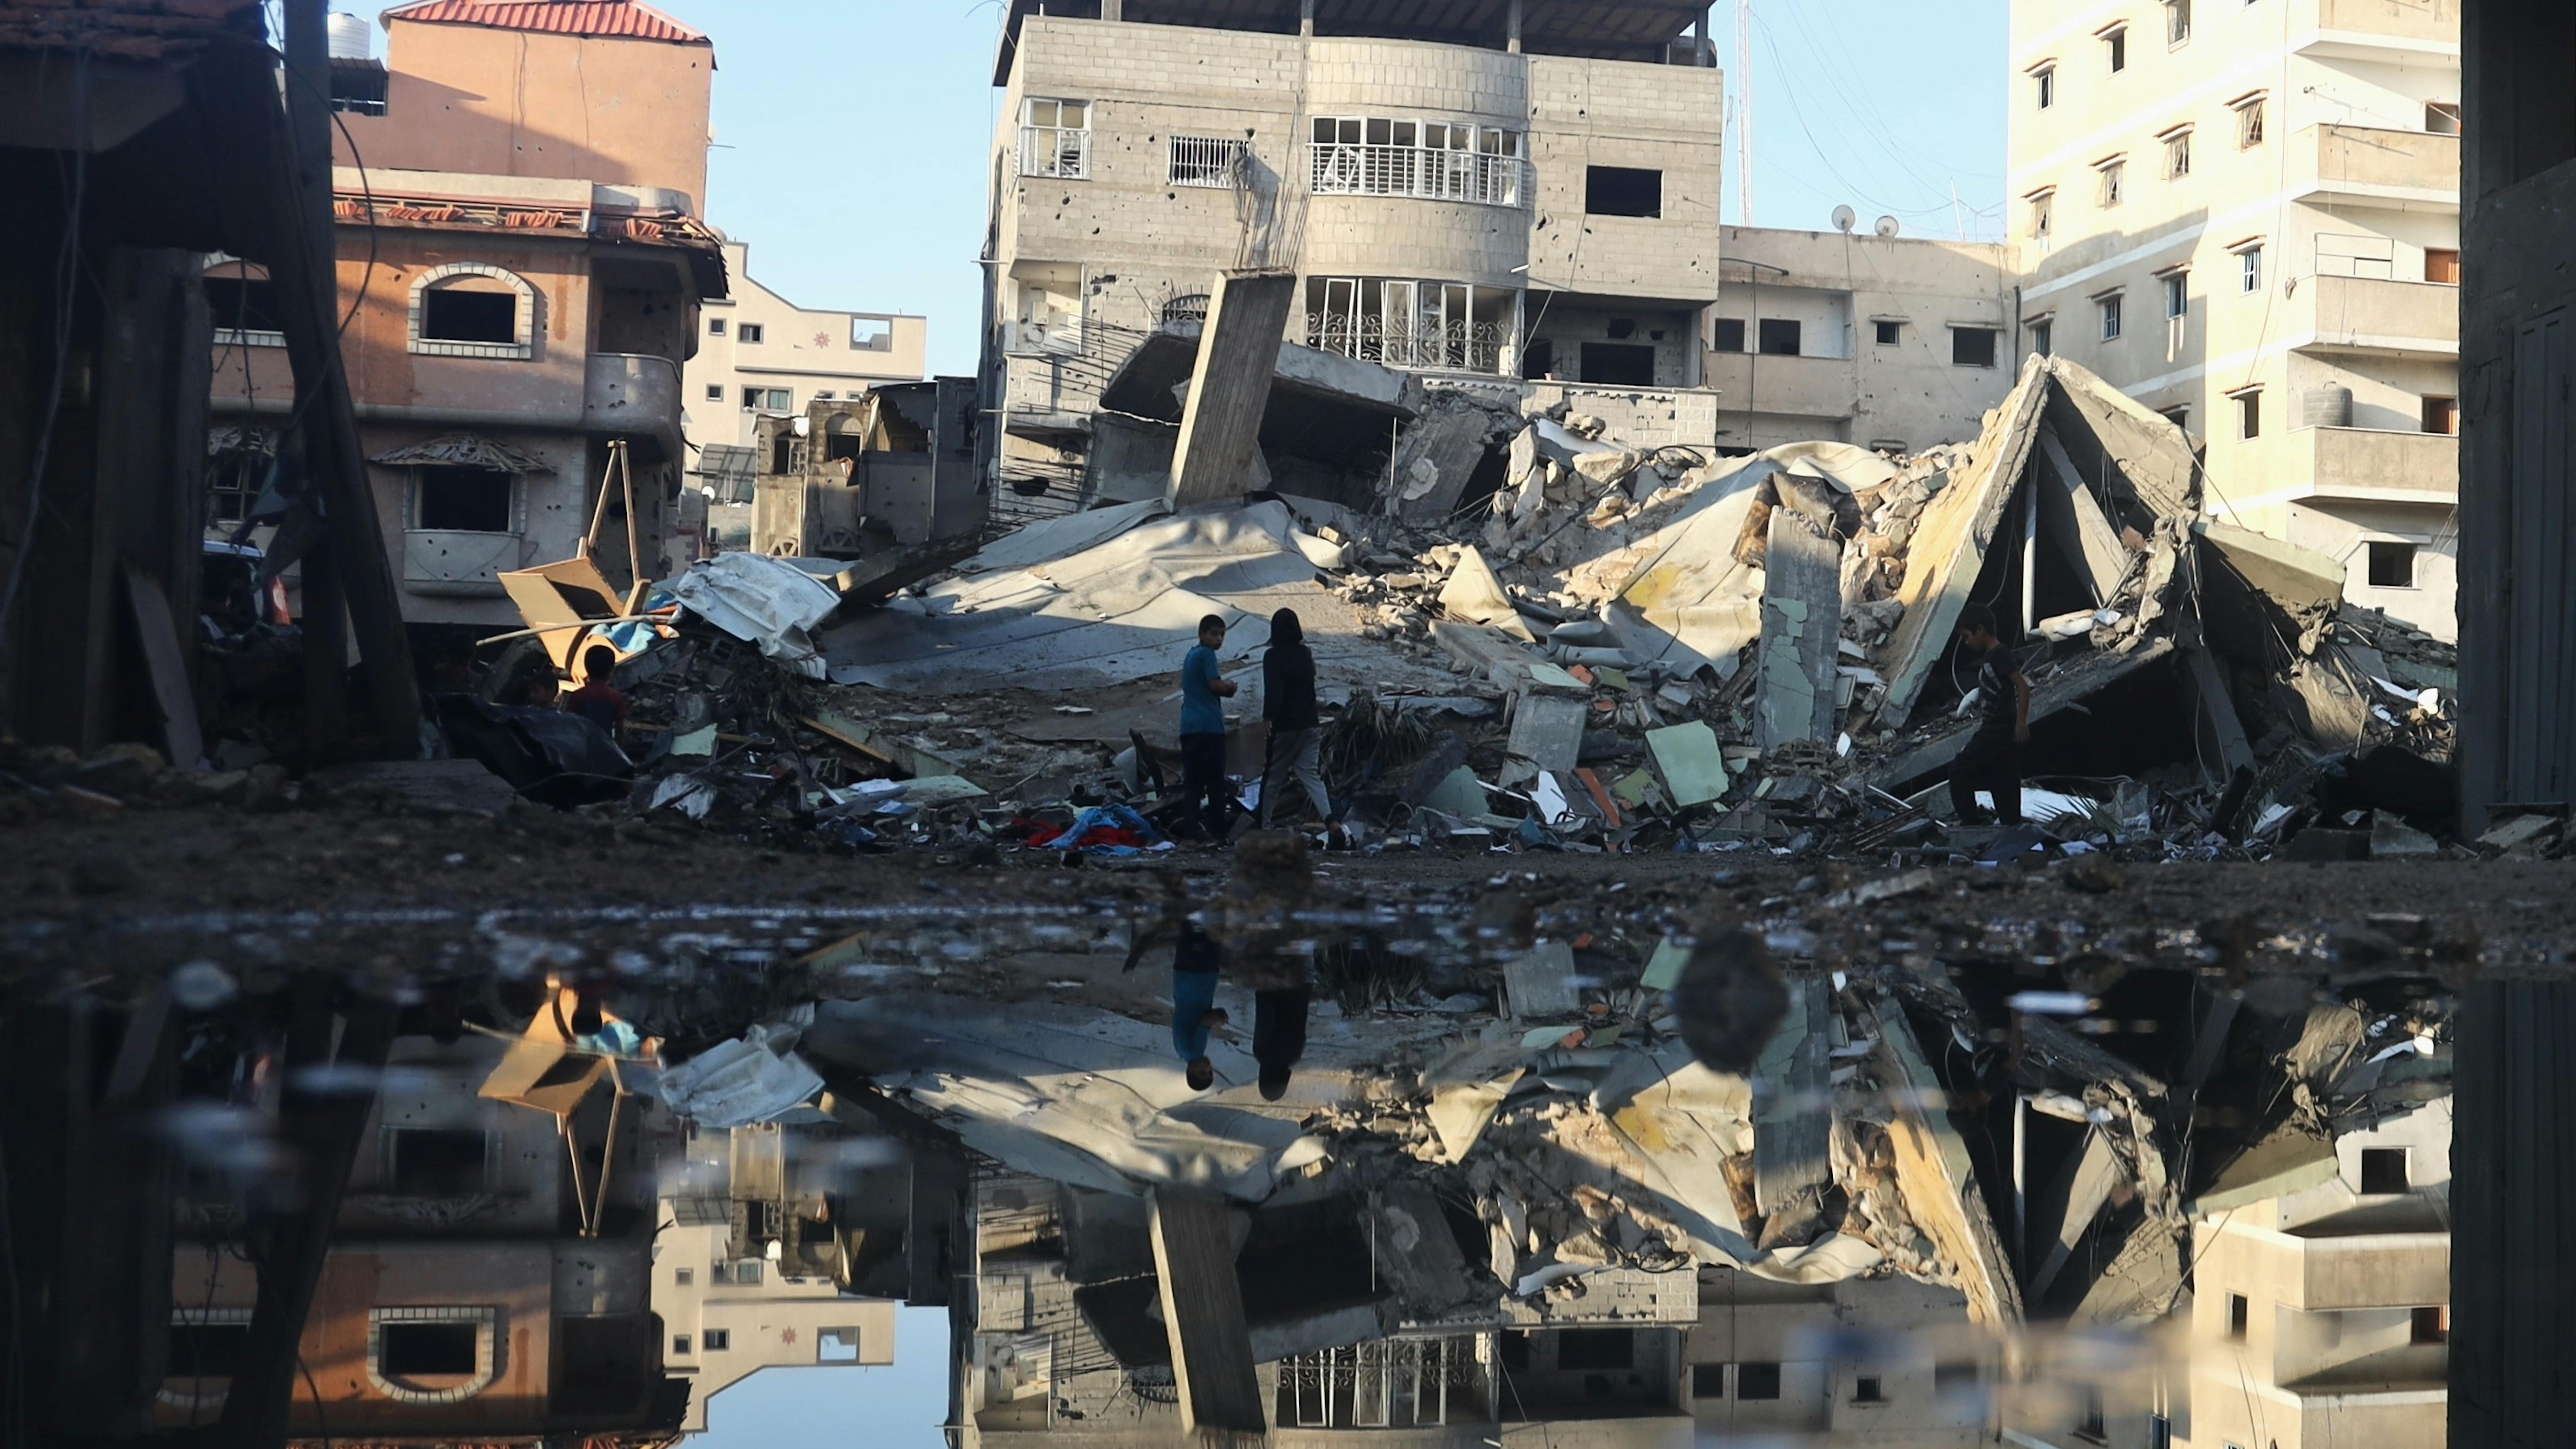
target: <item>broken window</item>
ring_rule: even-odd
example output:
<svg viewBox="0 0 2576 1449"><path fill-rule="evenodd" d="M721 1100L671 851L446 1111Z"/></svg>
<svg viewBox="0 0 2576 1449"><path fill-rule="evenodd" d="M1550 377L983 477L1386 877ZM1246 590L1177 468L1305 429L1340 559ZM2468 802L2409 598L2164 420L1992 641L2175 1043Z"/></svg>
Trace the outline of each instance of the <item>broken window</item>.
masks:
<svg viewBox="0 0 2576 1449"><path fill-rule="evenodd" d="M1586 212L1593 215L1659 218L1662 213L1662 170L1654 169L1608 166L1587 166L1586 171Z"/></svg>
<svg viewBox="0 0 2576 1449"><path fill-rule="evenodd" d="M266 278L243 275L209 275L202 279L218 343L283 345L282 323L276 303L275 284Z"/></svg>
<svg viewBox="0 0 2576 1449"><path fill-rule="evenodd" d="M1996 365L1998 330L1994 328L1953 326L1951 330L1953 365L1983 368L1992 368Z"/></svg>
<svg viewBox="0 0 2576 1449"><path fill-rule="evenodd" d="M1634 1366L1634 1331L1623 1328L1610 1329L1564 1329L1556 1333L1556 1366L1561 1371L1585 1371L1628 1370Z"/></svg>
<svg viewBox="0 0 2576 1449"><path fill-rule="evenodd" d="M2231 395L2236 406L2240 440L2252 440L2261 437L2261 407L2262 389L2256 388L2238 392Z"/></svg>
<svg viewBox="0 0 2576 1449"><path fill-rule="evenodd" d="M517 339L518 296L512 291L473 290L453 286L428 289L422 296L420 335L423 340L480 343L514 343Z"/></svg>
<svg viewBox="0 0 2576 1449"><path fill-rule="evenodd" d="M1432 280L1318 277L1307 280L1307 345L1400 368L1500 373L1510 346L1519 336L1519 297L1514 291Z"/></svg>
<svg viewBox="0 0 2576 1449"><path fill-rule="evenodd" d="M2460 251L2456 249L2425 248L2424 279L2430 283L2456 286L2460 284Z"/></svg>
<svg viewBox="0 0 2576 1449"><path fill-rule="evenodd" d="M2449 1310L2446 1304L2414 1307L2410 1315L2410 1342L2421 1345L2446 1343L2448 1336Z"/></svg>
<svg viewBox="0 0 2576 1449"><path fill-rule="evenodd" d="M2187 405L2158 410L2158 415L2174 425L2178 429L2188 432L2189 407Z"/></svg>
<svg viewBox="0 0 2576 1449"><path fill-rule="evenodd" d="M1719 352L1740 353L1746 351L1746 331L1744 318L1717 318L1714 325L1714 349Z"/></svg>
<svg viewBox="0 0 2576 1449"><path fill-rule="evenodd" d="M2425 107L2425 130L2431 134L2462 135L2462 113L2459 103L2428 102Z"/></svg>
<svg viewBox="0 0 2576 1449"><path fill-rule="evenodd" d="M2036 68L2030 73L2034 84L2036 108L2044 110L2054 106L2056 99L2056 86L2057 72L2053 63Z"/></svg>
<svg viewBox="0 0 2576 1449"><path fill-rule="evenodd" d="M2126 40L2126 28L2123 24L2098 33L2104 45L2107 71L2114 73L2124 71L2127 63Z"/></svg>
<svg viewBox="0 0 2576 1449"><path fill-rule="evenodd" d="M1749 1401L1778 1400L1781 1396L1781 1365L1776 1362L1747 1362L1736 1365L1737 1399Z"/></svg>
<svg viewBox="0 0 2576 1449"><path fill-rule="evenodd" d="M2453 397L2427 395L2422 400L2421 418L2423 432L2450 435L2456 435L2458 431L2458 401Z"/></svg>
<svg viewBox="0 0 2576 1449"><path fill-rule="evenodd" d="M2029 224L2031 236L2044 244L2052 234L2055 189L2049 188L2031 193L2026 197L2029 207Z"/></svg>
<svg viewBox="0 0 2576 1449"><path fill-rule="evenodd" d="M2250 1304L2244 1295L2231 1293L2226 1296L2227 1325L2226 1336L2230 1341L2241 1342L2247 1340L2250 1321Z"/></svg>
<svg viewBox="0 0 2576 1449"><path fill-rule="evenodd" d="M1031 98L1024 101L1020 150L1020 175L1074 180L1087 178L1090 144L1089 103L1083 101Z"/></svg>
<svg viewBox="0 0 2576 1449"><path fill-rule="evenodd" d="M2164 0L2169 47L2182 45L2188 41L2191 33L2191 0Z"/></svg>
<svg viewBox="0 0 2576 1449"><path fill-rule="evenodd" d="M2117 291L2095 298L2099 316L2099 336L2102 341L2113 341L2121 337L2123 329L2124 296Z"/></svg>
<svg viewBox="0 0 2576 1449"><path fill-rule="evenodd" d="M1508 206L1521 205L1525 195L1524 135L1514 130L1456 122L1357 116L1312 118L1310 156L1312 190L1320 194L1414 196Z"/></svg>
<svg viewBox="0 0 2576 1449"><path fill-rule="evenodd" d="M2259 93L2231 102L2237 121L2237 141L2240 149L2249 149L2263 144L2265 124L2266 95Z"/></svg>
<svg viewBox="0 0 2576 1449"><path fill-rule="evenodd" d="M2260 243L2240 246L2237 251L2240 267L2240 292L2249 294L2259 292L2263 284L2263 266L2264 248Z"/></svg>
<svg viewBox="0 0 2576 1449"><path fill-rule="evenodd" d="M2096 164L2098 179L2097 203L2104 209L2116 208L2123 203L2125 191L2125 157L2115 157Z"/></svg>
<svg viewBox="0 0 2576 1449"><path fill-rule="evenodd" d="M1720 1364L1697 1364L1691 1366L1691 1394L1694 1399L1712 1399L1723 1398L1725 1393L1724 1382L1725 1365Z"/></svg>
<svg viewBox="0 0 2576 1449"><path fill-rule="evenodd" d="M817 1363L856 1363L860 1360L861 1330L858 1326L824 1327L817 1331Z"/></svg>
<svg viewBox="0 0 2576 1449"><path fill-rule="evenodd" d="M1246 139L1173 135L1167 138L1167 182L1173 186L1232 190L1242 185L1249 158L1249 143Z"/></svg>
<svg viewBox="0 0 2576 1449"><path fill-rule="evenodd" d="M513 531L514 475L494 469L451 465L426 465L415 468L413 528L430 531L508 533Z"/></svg>
<svg viewBox="0 0 2576 1449"><path fill-rule="evenodd" d="M386 1322L378 1325L377 1369L384 1376L401 1380L474 1375L477 1371L479 1325L466 1321L428 1321L424 1322Z"/></svg>
<svg viewBox="0 0 2576 1449"><path fill-rule="evenodd" d="M705 1352L718 1352L729 1351L730 1345L729 1329L706 1329L702 1335L702 1346Z"/></svg>
<svg viewBox="0 0 2576 1449"><path fill-rule="evenodd" d="M744 344L762 344L765 339L765 325L760 323L744 322L736 328L736 337L738 342Z"/></svg>
<svg viewBox="0 0 2576 1449"><path fill-rule="evenodd" d="M853 349L866 351L887 352L892 350L892 318L883 316L858 315L852 317L850 325L850 344Z"/></svg>
<svg viewBox="0 0 2576 1449"><path fill-rule="evenodd" d="M1898 345L1901 340L1902 322L1885 319L1876 319L1873 324L1876 345L1891 346Z"/></svg>
<svg viewBox="0 0 2576 1449"><path fill-rule="evenodd" d="M2363 1148L2360 1154L2360 1191L2364 1194L2396 1194L2410 1190L2406 1148ZM2414 581L2414 560L2416 544L2375 540L2369 543L2369 577L2374 587L2411 587Z"/></svg>
<svg viewBox="0 0 2576 1449"><path fill-rule="evenodd" d="M2189 175L2191 166L2191 129L2186 127L2164 133L2160 138L2164 146L2164 176L2168 181L2181 179Z"/></svg>
<svg viewBox="0 0 2576 1449"><path fill-rule="evenodd" d="M1595 342L1585 342L1582 346L1581 381L1588 384L1648 387L1655 385L1655 350L1651 345Z"/></svg>
<svg viewBox="0 0 2576 1449"><path fill-rule="evenodd" d="M1793 356L1802 355L1802 323L1796 319L1769 318L1758 322L1758 338L1759 350L1763 355Z"/></svg>
<svg viewBox="0 0 2576 1449"><path fill-rule="evenodd" d="M1854 1403L1887 1403L1881 1377L1874 1375L1862 1375L1855 1378Z"/></svg>

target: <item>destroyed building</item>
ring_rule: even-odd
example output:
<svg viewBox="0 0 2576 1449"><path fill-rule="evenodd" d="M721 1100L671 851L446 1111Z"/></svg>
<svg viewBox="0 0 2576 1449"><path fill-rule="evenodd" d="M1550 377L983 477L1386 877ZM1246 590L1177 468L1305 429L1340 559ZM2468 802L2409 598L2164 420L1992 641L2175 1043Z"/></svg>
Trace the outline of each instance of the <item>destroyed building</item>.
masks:
<svg viewBox="0 0 2576 1449"><path fill-rule="evenodd" d="M927 320L917 315L823 309L800 306L750 276L747 242L728 238L723 244L730 294L708 300L701 313L698 344L683 364L685 430L691 443L702 449L752 447L758 421L803 413L810 403L857 399L878 383L924 381ZM691 471L714 475L725 471L721 460L701 456Z"/></svg>
<svg viewBox="0 0 2576 1449"><path fill-rule="evenodd" d="M2446 640L2453 639L2460 416L2461 5L2304 0L2284 15L2244 5L2026 2L2012 6L2008 201L2025 273L2015 349L2072 358L2205 441L2212 514L2326 555L2346 570L2345 597Z"/></svg>

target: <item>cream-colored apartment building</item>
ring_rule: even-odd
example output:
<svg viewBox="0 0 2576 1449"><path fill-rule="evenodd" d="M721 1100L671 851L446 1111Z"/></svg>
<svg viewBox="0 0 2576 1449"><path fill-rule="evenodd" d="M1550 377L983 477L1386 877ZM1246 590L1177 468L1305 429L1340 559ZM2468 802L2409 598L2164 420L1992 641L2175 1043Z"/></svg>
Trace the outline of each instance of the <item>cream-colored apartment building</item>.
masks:
<svg viewBox="0 0 2576 1449"><path fill-rule="evenodd" d="M2348 598L2452 638L2457 487L2460 0L2021 0L2012 7L2008 198L2023 258L2022 345L2071 357L2207 440L2208 509L2345 562Z"/></svg>
<svg viewBox="0 0 2576 1449"><path fill-rule="evenodd" d="M2011 246L1843 232L1729 226L1722 230L1722 279L1705 376L1719 394L1719 443L1725 452L1753 451L1792 441L1830 439L1903 452L1978 436L1983 414L2001 401L2015 381L2012 350L2014 258Z"/></svg>
<svg viewBox="0 0 2576 1449"><path fill-rule="evenodd" d="M860 397L876 383L918 381L926 377L926 318L915 315L802 308L751 277L747 242L728 239L723 248L731 295L703 307L696 350L685 365L683 394L689 443L751 446L759 418L800 415L811 402Z"/></svg>

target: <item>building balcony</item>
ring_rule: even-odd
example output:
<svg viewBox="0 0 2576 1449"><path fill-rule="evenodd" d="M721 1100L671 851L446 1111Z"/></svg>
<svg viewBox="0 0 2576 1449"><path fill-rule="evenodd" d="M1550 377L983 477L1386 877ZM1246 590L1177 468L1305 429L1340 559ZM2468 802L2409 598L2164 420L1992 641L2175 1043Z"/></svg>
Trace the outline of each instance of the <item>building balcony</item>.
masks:
<svg viewBox="0 0 2576 1449"><path fill-rule="evenodd" d="M2449 1302L2451 1238L2447 1232L2369 1233L2310 1238L2293 1234L2239 1229L2257 1256L2273 1260L2254 1269L2252 1279L2269 1285L2282 1306L2310 1312L2414 1307Z"/></svg>
<svg viewBox="0 0 2576 1449"><path fill-rule="evenodd" d="M1749 410L1760 413L1823 418L1851 418L1856 411L1857 391L1854 359L1813 356L1706 351L1704 385L1721 394L1720 414Z"/></svg>
<svg viewBox="0 0 2576 1449"><path fill-rule="evenodd" d="M2239 499L2255 496L2291 501L2313 499L2455 506L2459 487L2458 438L2445 434L2319 426L2287 432L2246 447L2249 465L2241 476L2221 481Z"/></svg>
<svg viewBox="0 0 2576 1449"><path fill-rule="evenodd" d="M403 584L406 591L418 595L448 597L503 597L505 591L497 575L521 567L524 541L521 534L446 530L409 529L404 531Z"/></svg>
<svg viewBox="0 0 2576 1449"><path fill-rule="evenodd" d="M2461 183L2460 139L2458 135L2327 123L2302 130L2292 139L2289 155L2292 198L2314 205L2345 205L2457 215Z"/></svg>
<svg viewBox="0 0 2576 1449"><path fill-rule="evenodd" d="M585 432L633 437L647 442L638 461L653 463L682 457L682 385L679 365L663 357L641 354L593 353L586 362L583 427Z"/></svg>
<svg viewBox="0 0 2576 1449"><path fill-rule="evenodd" d="M1527 206L1531 189L1528 164L1519 157L1485 152L1391 145L1351 144L1310 144L1311 187L1314 194L1407 197L1516 208Z"/></svg>
<svg viewBox="0 0 2576 1449"><path fill-rule="evenodd" d="M2458 357L2460 288L2451 285L2368 277L2314 275L2300 280L2286 302L2283 332L2294 349L2313 353L2391 357Z"/></svg>
<svg viewBox="0 0 2576 1449"><path fill-rule="evenodd" d="M2420 56L2447 56L2456 62L2461 52L2462 0L2295 0L2290 25L2294 48L2307 54L2333 58L2389 60L2393 52Z"/></svg>

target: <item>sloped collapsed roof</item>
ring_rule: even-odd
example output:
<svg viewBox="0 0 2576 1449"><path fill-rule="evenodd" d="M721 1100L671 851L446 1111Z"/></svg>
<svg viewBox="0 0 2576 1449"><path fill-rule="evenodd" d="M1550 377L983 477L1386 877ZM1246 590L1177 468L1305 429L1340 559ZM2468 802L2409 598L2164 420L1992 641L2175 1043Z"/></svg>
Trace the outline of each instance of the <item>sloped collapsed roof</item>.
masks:
<svg viewBox="0 0 2576 1449"><path fill-rule="evenodd" d="M381 20L477 25L486 27L590 37L634 38L684 44L711 44L710 37L651 7L628 0L421 0L385 12Z"/></svg>

